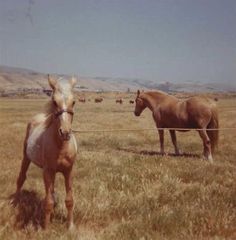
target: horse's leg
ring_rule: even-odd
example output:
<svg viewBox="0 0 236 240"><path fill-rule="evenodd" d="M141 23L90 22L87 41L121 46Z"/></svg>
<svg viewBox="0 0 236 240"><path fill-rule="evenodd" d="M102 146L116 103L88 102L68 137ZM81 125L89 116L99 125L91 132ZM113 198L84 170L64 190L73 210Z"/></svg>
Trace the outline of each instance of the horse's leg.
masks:
<svg viewBox="0 0 236 240"><path fill-rule="evenodd" d="M26 173L29 167L30 163L30 161L27 156L26 151L27 145L27 141L28 139L31 126L30 122L27 126L25 139L24 140L23 158L21 165L21 169L17 180L17 188L16 193L17 195L20 191L26 179Z"/></svg>
<svg viewBox="0 0 236 240"><path fill-rule="evenodd" d="M158 130L160 142L160 151L163 156L165 154L164 149L164 130Z"/></svg>
<svg viewBox="0 0 236 240"><path fill-rule="evenodd" d="M21 165L21 169L17 180L17 188L16 193L17 195L20 191L26 179L26 173L28 169L30 164L30 160L28 159L26 155L24 155Z"/></svg>
<svg viewBox="0 0 236 240"><path fill-rule="evenodd" d="M175 130L169 130L171 137L171 139L175 149L175 154L178 155L180 154L179 151L177 144L176 134Z"/></svg>
<svg viewBox="0 0 236 240"><path fill-rule="evenodd" d="M210 140L205 129L201 130L198 131L201 138L203 142L204 151L203 155L204 153L204 157L212 163L213 163L213 160L211 152L211 145Z"/></svg>
<svg viewBox="0 0 236 240"><path fill-rule="evenodd" d="M58 198L56 193L55 192L54 185L55 187L55 176L54 179L52 180L54 180L52 184L52 193L54 204L54 208L57 206L58 202Z"/></svg>
<svg viewBox="0 0 236 240"><path fill-rule="evenodd" d="M50 221L51 214L53 210L54 202L53 196L52 194L54 183L55 176L55 172L53 171L49 171L48 169L44 169L43 173L45 188L46 193L45 202L45 211L44 228L46 229Z"/></svg>
<svg viewBox="0 0 236 240"><path fill-rule="evenodd" d="M65 182L66 194L65 204L68 212L67 217L67 225L70 230L72 229L74 225L73 222L73 208L74 204L72 192L72 169L69 170L65 172L64 173Z"/></svg>

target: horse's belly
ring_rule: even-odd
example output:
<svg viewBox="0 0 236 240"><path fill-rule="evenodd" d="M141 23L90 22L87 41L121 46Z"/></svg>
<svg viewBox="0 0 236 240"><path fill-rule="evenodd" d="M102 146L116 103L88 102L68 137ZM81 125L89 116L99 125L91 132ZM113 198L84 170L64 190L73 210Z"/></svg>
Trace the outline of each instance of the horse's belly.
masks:
<svg viewBox="0 0 236 240"><path fill-rule="evenodd" d="M35 127L29 136L27 140L26 151L27 156L29 159L29 160L33 162L37 165L41 167L42 167L43 155L43 151L42 138L44 130L41 126L36 126L38 127Z"/></svg>

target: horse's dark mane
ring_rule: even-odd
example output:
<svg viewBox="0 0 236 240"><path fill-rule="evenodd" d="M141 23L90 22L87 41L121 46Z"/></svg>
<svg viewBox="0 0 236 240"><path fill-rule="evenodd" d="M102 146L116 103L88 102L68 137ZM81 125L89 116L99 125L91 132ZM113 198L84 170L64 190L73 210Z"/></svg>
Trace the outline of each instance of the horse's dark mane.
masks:
<svg viewBox="0 0 236 240"><path fill-rule="evenodd" d="M154 98L160 97L171 96L166 93L162 91L157 90L159 91L157 91L151 91L140 93L140 97L143 98L141 97L145 98L145 96L150 96Z"/></svg>
<svg viewBox="0 0 236 240"><path fill-rule="evenodd" d="M157 96L164 95L169 95L167 93L159 90L155 90L157 91L153 91L145 92L148 94L152 96L154 96L159 95Z"/></svg>

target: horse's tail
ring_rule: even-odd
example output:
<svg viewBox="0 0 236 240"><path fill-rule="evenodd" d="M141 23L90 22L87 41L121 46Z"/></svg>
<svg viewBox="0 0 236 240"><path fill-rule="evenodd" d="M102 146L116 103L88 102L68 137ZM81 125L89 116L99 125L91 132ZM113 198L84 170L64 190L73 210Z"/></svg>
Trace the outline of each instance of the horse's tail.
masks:
<svg viewBox="0 0 236 240"><path fill-rule="evenodd" d="M216 105L212 107L212 116L210 122L207 127L207 129L219 129L219 125L218 112ZM207 133L210 139L212 151L213 153L218 144L219 138L219 130L208 130Z"/></svg>

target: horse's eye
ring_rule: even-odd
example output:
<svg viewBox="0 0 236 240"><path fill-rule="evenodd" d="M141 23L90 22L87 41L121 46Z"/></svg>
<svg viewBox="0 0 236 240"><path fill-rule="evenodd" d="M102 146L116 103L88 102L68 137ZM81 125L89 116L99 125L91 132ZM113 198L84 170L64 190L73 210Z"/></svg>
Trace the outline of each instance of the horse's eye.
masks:
<svg viewBox="0 0 236 240"><path fill-rule="evenodd" d="M73 101L72 103L73 107L75 105L75 101Z"/></svg>

